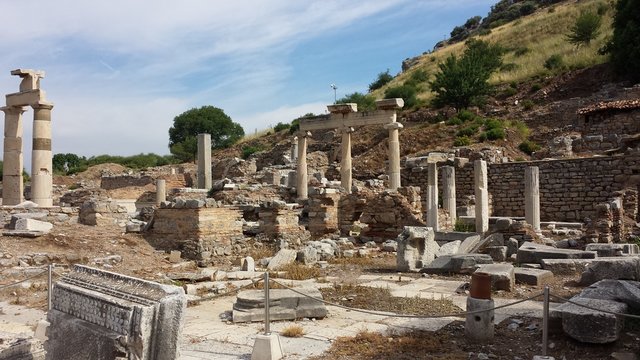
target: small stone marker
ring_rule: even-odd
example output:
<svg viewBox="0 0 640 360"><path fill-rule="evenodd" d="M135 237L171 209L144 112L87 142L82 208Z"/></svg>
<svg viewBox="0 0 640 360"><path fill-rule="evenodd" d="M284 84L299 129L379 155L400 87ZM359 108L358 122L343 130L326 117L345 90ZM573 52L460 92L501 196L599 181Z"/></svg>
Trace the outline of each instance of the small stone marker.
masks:
<svg viewBox="0 0 640 360"><path fill-rule="evenodd" d="M181 251L173 250L170 252L169 261L172 263L179 263L181 260Z"/></svg>

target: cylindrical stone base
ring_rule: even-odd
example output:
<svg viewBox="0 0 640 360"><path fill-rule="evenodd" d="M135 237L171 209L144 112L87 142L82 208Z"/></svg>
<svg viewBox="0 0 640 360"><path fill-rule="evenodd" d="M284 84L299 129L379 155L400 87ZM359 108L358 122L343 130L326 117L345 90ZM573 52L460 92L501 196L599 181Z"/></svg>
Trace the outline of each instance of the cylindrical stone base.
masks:
<svg viewBox="0 0 640 360"><path fill-rule="evenodd" d="M162 202L166 201L166 180L162 179L158 179L157 181L156 179L156 205L159 206Z"/></svg>
<svg viewBox="0 0 640 360"><path fill-rule="evenodd" d="M478 299L468 296L466 312L472 312L480 310L489 310L487 311L467 315L465 325L465 331L466 337L472 341L479 342L486 342L492 340L494 337L494 310L490 310L494 308L494 300Z"/></svg>

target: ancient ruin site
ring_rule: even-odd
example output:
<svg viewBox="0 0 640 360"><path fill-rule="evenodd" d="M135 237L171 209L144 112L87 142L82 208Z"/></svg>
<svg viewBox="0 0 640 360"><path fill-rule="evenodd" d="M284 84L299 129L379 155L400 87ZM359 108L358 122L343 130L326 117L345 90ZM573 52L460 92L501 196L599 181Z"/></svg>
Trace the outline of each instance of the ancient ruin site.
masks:
<svg viewBox="0 0 640 360"><path fill-rule="evenodd" d="M484 17L472 17L432 50L404 61L400 74L380 73L366 94L354 93L339 99L336 84L331 84L331 98L321 112L265 125L247 136L242 127L213 105L194 108L176 116L169 132L171 156L81 156L57 151L57 111L59 86L49 69L0 69L11 81L4 107L0 255L0 360L343 359L507 359L511 360L640 359L640 68L632 54L640 55L640 46L618 30L625 20L640 30L639 1L498 1Z"/></svg>

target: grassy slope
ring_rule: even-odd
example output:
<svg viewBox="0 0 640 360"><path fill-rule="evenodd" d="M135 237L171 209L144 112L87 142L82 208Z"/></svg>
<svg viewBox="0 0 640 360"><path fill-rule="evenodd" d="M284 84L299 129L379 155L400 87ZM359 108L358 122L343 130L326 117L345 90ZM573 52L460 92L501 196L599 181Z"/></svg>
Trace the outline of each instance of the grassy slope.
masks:
<svg viewBox="0 0 640 360"><path fill-rule="evenodd" d="M556 5L552 7L539 10L535 13L499 27L492 29L491 33L479 38L493 43L497 43L510 50L504 57L504 64L515 63L515 69L510 71L499 71L492 76L491 83L498 84L526 81L537 76L550 74L548 70L544 68L544 63L551 55L560 54L563 58L568 68L575 69L584 68L605 62L607 57L597 54L597 50L605 44L612 32L611 27L613 10L608 2L604 0L583 0L579 2L571 0ZM566 37L576 18L584 11L596 11L601 4L606 5L609 11L604 15L600 34L596 40L591 42L590 46L577 48L573 45L567 42ZM428 74L435 74L438 70L437 64L442 61L451 54L460 54L464 49L464 43L457 43L438 50L432 53L423 55L418 64L398 76L386 86L372 93L377 98L382 98L386 87L402 85L417 69L426 70ZM431 98L432 94L427 87L423 86L424 91L420 93L419 98L426 100ZM521 56L516 56L514 51L519 48L528 48L528 52Z"/></svg>

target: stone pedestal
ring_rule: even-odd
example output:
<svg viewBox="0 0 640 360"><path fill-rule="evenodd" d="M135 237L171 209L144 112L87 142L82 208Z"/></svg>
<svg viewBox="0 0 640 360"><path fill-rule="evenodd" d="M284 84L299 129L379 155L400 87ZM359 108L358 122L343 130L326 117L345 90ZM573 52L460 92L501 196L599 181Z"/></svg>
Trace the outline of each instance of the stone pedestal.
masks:
<svg viewBox="0 0 640 360"><path fill-rule="evenodd" d="M251 357L251 360L277 360L283 358L283 353L281 344L278 335L272 333L267 335L261 334L257 335Z"/></svg>
<svg viewBox="0 0 640 360"><path fill-rule="evenodd" d="M441 168L442 172L443 196L443 209L447 211L450 215L451 220L454 225L457 217L456 204L456 197L455 174L455 168L452 166L446 166Z"/></svg>
<svg viewBox="0 0 640 360"><path fill-rule="evenodd" d="M310 132L302 132L298 134L298 146L297 175L297 190L298 200L306 200L308 197L308 181L307 156L307 137L312 135Z"/></svg>
<svg viewBox="0 0 640 360"><path fill-rule="evenodd" d="M539 181L539 167L525 167L525 180L524 178L525 185L525 218L526 222L532 225L534 231L539 233L541 231L540 224L540 204Z"/></svg>
<svg viewBox="0 0 640 360"><path fill-rule="evenodd" d="M162 202L166 201L166 180L162 179L157 179L156 182L156 205L159 206Z"/></svg>
<svg viewBox="0 0 640 360"><path fill-rule="evenodd" d="M198 134L197 138L198 140L198 171L197 175L198 187L200 189L210 189L212 186L211 157L211 134Z"/></svg>
<svg viewBox="0 0 640 360"><path fill-rule="evenodd" d="M12 107L4 107L0 108L5 113L4 132L4 144L3 173L2 180L3 188L2 193L3 205L17 205L24 201L23 195L24 191L22 174L23 166L23 152L22 147L23 129L21 117L25 110L22 106L14 106Z"/></svg>
<svg viewBox="0 0 640 360"><path fill-rule="evenodd" d="M389 178L389 190L397 190L401 185L400 162L399 132L399 129L403 128L403 124L396 122L391 123L384 126L389 132L388 148L389 164L388 174Z"/></svg>
<svg viewBox="0 0 640 360"><path fill-rule="evenodd" d="M475 198L476 232L481 233L488 231L489 225L489 216L488 193L488 188L487 165L485 160L476 160L474 163L475 196Z"/></svg>
<svg viewBox="0 0 640 360"><path fill-rule="evenodd" d="M351 134L354 129L352 128L345 128L341 130L342 134L341 151L341 185L345 190L347 194L351 194L352 180L352 168L351 145Z"/></svg>
<svg viewBox="0 0 640 360"><path fill-rule="evenodd" d="M437 163L429 163L428 166L427 206L426 213L427 226L433 228L434 232L439 230L438 221L438 198L437 167Z"/></svg>
<svg viewBox="0 0 640 360"><path fill-rule="evenodd" d="M32 105L34 112L33 134L31 180L31 200L42 207L50 207L53 205L52 194L52 177L53 173L52 164L51 131L51 110L54 104L44 101L40 101Z"/></svg>
<svg viewBox="0 0 640 360"><path fill-rule="evenodd" d="M494 308L494 301L485 299L477 299L470 296L467 299L467 304L466 311L471 312L481 310L487 310L486 312L481 312L467 315L465 323L465 331L466 337L472 341L479 342L486 342L491 341L494 337L494 310L489 310Z"/></svg>

